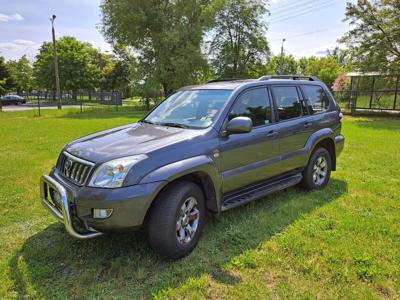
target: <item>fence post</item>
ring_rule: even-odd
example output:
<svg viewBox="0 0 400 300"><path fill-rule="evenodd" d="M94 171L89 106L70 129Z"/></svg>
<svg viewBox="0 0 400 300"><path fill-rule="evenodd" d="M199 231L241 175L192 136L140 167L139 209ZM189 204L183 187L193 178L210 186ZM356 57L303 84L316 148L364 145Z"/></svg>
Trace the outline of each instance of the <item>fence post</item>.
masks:
<svg viewBox="0 0 400 300"><path fill-rule="evenodd" d="M396 104L397 100L398 92L399 87L400 75L397 76L396 84L395 93L393 106L393 110L397 109L396 108Z"/></svg>
<svg viewBox="0 0 400 300"><path fill-rule="evenodd" d="M38 110L39 118L41 115L41 110L40 101L40 97L38 97Z"/></svg>
<svg viewBox="0 0 400 300"><path fill-rule="evenodd" d="M83 111L83 93L81 93L80 98L80 113L84 112Z"/></svg>
<svg viewBox="0 0 400 300"><path fill-rule="evenodd" d="M370 99L369 107L371 110L372 106L373 98L374 94L375 82L375 76L372 76L372 87Z"/></svg>
<svg viewBox="0 0 400 300"><path fill-rule="evenodd" d="M114 99L116 106L116 111L118 111L118 100L119 100L117 96L117 93L116 92L112 92L112 98Z"/></svg>

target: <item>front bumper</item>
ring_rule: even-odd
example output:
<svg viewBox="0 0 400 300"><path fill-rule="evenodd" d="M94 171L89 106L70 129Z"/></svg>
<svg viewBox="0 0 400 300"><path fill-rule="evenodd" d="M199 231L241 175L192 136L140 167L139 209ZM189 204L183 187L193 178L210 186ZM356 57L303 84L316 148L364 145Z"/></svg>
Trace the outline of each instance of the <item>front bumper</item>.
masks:
<svg viewBox="0 0 400 300"><path fill-rule="evenodd" d="M63 223L68 233L72 236L79 239L86 239L96 237L100 235L104 232L120 230L130 230L141 226L144 220L146 214L153 200L164 185L163 182L157 182L146 184L141 184L123 188L113 189L108 189L75 186L53 171L51 174L42 176L40 185L41 187L41 198L44 206ZM113 213L109 218L103 219L94 219L92 213L94 208L103 209L113 208ZM54 198L54 193L58 194L57 201Z"/></svg>
<svg viewBox="0 0 400 300"><path fill-rule="evenodd" d="M81 233L75 230L72 220L72 214L71 216L70 206L66 189L60 184L55 180L49 176L45 175L41 177L41 194L42 202L46 208L47 208L64 224L65 228L70 235L76 238L80 239L84 239L93 238L103 234L89 227L87 233ZM50 189L52 189L59 194L60 202L60 207L58 207L50 201Z"/></svg>

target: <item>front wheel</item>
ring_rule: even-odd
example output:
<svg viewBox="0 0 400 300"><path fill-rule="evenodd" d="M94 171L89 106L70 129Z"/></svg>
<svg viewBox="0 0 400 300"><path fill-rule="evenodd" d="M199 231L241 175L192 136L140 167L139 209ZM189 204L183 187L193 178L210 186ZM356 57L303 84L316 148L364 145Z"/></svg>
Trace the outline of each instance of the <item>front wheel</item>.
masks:
<svg viewBox="0 0 400 300"><path fill-rule="evenodd" d="M146 224L148 239L151 246L156 252L166 257L175 259L183 257L190 253L198 243L204 224L206 211L205 210L204 197L201 189L195 184L191 182L183 181L166 188L160 195L159 195L153 204L148 218Z"/></svg>
<svg viewBox="0 0 400 300"><path fill-rule="evenodd" d="M309 190L317 189L321 189L326 186L329 181L331 172L331 168L332 162L330 153L324 148L317 148L312 154L307 166L303 172L303 179L301 185L305 188Z"/></svg>

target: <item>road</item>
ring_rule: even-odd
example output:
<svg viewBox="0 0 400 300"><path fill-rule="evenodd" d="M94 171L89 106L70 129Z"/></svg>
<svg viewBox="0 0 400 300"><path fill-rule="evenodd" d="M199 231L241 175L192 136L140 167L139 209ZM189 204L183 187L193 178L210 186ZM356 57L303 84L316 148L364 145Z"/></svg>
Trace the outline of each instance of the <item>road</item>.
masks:
<svg viewBox="0 0 400 300"><path fill-rule="evenodd" d="M17 105L11 105L3 106L2 109L5 112L12 112L25 111L29 110L38 109L37 103L25 103L27 104ZM41 109L57 109L57 105L55 104L41 104ZM64 105L61 107L66 108L80 108L80 105Z"/></svg>

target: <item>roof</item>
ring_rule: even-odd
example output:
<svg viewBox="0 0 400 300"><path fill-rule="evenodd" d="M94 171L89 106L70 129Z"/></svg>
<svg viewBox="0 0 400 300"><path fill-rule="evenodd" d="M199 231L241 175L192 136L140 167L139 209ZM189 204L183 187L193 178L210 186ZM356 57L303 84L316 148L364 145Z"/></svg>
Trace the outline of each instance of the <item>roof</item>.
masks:
<svg viewBox="0 0 400 300"><path fill-rule="evenodd" d="M192 90L197 89L195 90L202 89L219 89L232 90L246 83L253 82L257 81L253 79L245 79L247 80L242 80L222 81L214 82L197 85L183 87L179 90Z"/></svg>
<svg viewBox="0 0 400 300"><path fill-rule="evenodd" d="M297 84L319 84L322 82L317 78L309 76L289 75L273 75L269 76L264 76L258 79L249 79L227 80L213 81L206 83L198 85L186 86L178 90L195 90L204 89L211 90L209 89L222 90L233 90L240 86L249 85L253 83L266 84L266 83L283 84L293 84L294 82ZM302 80L306 78L308 80ZM293 80L290 79L293 78Z"/></svg>

